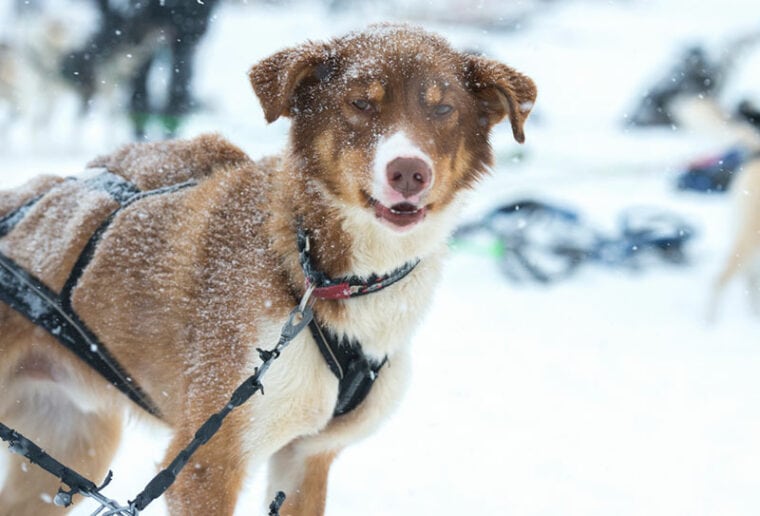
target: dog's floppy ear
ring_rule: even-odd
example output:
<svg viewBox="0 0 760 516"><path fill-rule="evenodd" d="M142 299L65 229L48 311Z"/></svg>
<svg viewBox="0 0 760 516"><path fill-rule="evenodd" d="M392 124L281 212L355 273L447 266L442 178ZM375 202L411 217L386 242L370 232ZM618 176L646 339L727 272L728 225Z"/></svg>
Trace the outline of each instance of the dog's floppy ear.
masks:
<svg viewBox="0 0 760 516"><path fill-rule="evenodd" d="M329 58L329 51L326 44L308 43L301 46L285 49L265 59L252 67L249 72L249 77L254 90L259 99L265 114L266 121L271 123L281 116L290 116L292 112L294 94L299 84L307 78L313 76L322 79L327 75L326 65Z"/></svg>
<svg viewBox="0 0 760 516"><path fill-rule="evenodd" d="M522 144L525 140L523 126L534 104L537 92L536 86L530 78L499 62L479 56L469 55L466 58L466 85L478 100L480 109L481 125L489 128L502 120L505 116L509 116L515 140Z"/></svg>

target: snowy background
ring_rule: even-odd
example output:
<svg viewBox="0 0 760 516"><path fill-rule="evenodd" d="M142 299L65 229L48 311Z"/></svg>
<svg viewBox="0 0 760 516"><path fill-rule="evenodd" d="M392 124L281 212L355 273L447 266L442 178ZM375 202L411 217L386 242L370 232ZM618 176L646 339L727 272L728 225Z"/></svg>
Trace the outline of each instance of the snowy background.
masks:
<svg viewBox="0 0 760 516"><path fill-rule="evenodd" d="M346 450L332 469L327 513L331 515L690 515L760 515L760 321L751 314L744 285L737 281L726 292L717 321L709 325L705 318L711 282L729 252L733 218L730 197L676 192L674 179L689 160L723 151L732 141L719 131L709 136L673 129L627 130L621 124L648 86L661 77L688 44L701 43L716 51L740 34L760 28L760 6L756 0L481 1L363 2L338 12L318 3L227 2L219 8L198 56L195 90L206 108L183 125L181 137L216 130L256 157L282 149L287 133L287 120L267 126L246 76L249 65L282 47L341 34L381 20L409 20L447 36L454 45L499 58L534 78L539 88L537 107L526 128L527 144L519 148L505 123L492 137L497 159L493 175L475 193L468 217L474 219L500 204L528 196L572 206L596 226L614 232L616 217L623 208L644 205L675 210L699 229L688 248L689 266L657 265L636 272L590 265L556 285L516 284L502 276L495 260L484 253L457 251L452 256L428 317L414 340L415 375L403 406L375 436ZM97 105L85 119L77 119L72 99L60 92L41 128L24 119L4 129L0 141L0 188L15 185L38 173L76 174L91 157L129 140L127 121ZM116 477L105 494L122 501L134 496L154 473L168 437L133 425L113 469ZM721 99L730 107L746 96L760 101L760 51L742 59ZM237 514L264 514L263 475L253 476ZM55 14L87 24L83 1L55 1ZM0 31L19 37L34 29L12 21L0 7ZM163 501L147 509L146 515L164 515ZM82 505L74 514L89 514L93 505Z"/></svg>

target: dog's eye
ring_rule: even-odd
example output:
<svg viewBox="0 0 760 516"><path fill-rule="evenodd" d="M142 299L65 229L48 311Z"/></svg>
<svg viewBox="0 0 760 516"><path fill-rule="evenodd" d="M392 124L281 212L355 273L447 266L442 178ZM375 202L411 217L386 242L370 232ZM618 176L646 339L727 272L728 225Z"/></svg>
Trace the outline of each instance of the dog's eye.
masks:
<svg viewBox="0 0 760 516"><path fill-rule="evenodd" d="M365 112L368 112L372 110L372 105L369 101L362 99L358 99L351 102L351 103L357 110Z"/></svg>
<svg viewBox="0 0 760 516"><path fill-rule="evenodd" d="M444 104L440 104L433 107L433 114L438 117L442 117L448 115L453 111L453 106Z"/></svg>

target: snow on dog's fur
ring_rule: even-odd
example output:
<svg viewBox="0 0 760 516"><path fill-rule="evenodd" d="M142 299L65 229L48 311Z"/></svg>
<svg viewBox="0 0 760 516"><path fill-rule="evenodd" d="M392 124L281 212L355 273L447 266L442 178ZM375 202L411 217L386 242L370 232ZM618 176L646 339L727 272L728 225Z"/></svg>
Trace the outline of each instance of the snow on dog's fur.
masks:
<svg viewBox="0 0 760 516"><path fill-rule="evenodd" d="M332 460L345 446L373 431L396 405L407 381L409 337L428 306L462 195L489 168L492 158L487 136L493 125L508 117L516 140L523 142L523 125L537 93L531 80L499 62L454 51L443 39L415 28L383 25L324 43L311 43L279 52L253 67L249 76L269 122L283 116L293 119L289 147L282 155L255 162L218 136L205 136L189 141L133 145L91 163L120 175L145 190L194 178L199 185L175 193L144 199L121 211L105 234L73 294L73 308L155 401L174 432L167 459L184 447L205 419L225 404L234 388L260 363L256 348L271 348L286 317L306 288L296 246L296 224L310 232L313 262L329 276L385 274L418 257L421 263L403 280L374 294L342 301L318 300L313 308L317 319L334 333L359 341L368 357L388 360L367 398L353 412L333 417L339 385L308 332L302 332L263 378L267 395L254 397L227 418L218 435L198 451L166 496L172 514L231 515L247 470L269 462L269 491L283 490L289 495L281 514L322 514L325 504L327 475ZM122 409L131 403L44 333L5 306L0 308L0 420L26 434L66 464L95 479L103 478L119 441ZM86 241L115 203L107 195L82 183L46 178L17 191L0 193L0 215L55 184L19 225L0 242L0 248L58 292ZM0 516L60 514L40 497L55 492L56 480L33 467L23 471L17 457L0 498Z"/></svg>

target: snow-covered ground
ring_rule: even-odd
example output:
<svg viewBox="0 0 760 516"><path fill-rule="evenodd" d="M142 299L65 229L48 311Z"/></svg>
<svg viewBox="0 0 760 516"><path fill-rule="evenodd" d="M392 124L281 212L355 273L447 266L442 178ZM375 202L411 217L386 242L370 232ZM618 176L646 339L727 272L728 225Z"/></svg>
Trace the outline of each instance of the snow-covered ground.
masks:
<svg viewBox="0 0 760 516"><path fill-rule="evenodd" d="M700 230L689 247L689 266L658 265L637 272L589 266L570 279L552 286L516 285L502 276L492 258L464 251L453 253L430 312L414 340L415 375L403 406L375 436L346 450L332 469L327 513L331 515L648 515L756 515L760 510L760 323L750 312L745 287L737 281L726 292L716 324L705 323L710 283L728 252L733 232L730 197L677 193L673 179L686 160L723 149L730 141L719 132L708 137L674 130L624 131L621 122L641 94L678 56L685 43L706 42L713 50L760 24L760 7L755 0L569 1L543 4L515 1L506 9L498 2L447 2L440 10L463 9L462 19L483 13L486 7L534 13L513 32L430 21L423 23L463 48L480 50L512 65L535 79L540 90L535 115L526 128L527 146L519 149L504 126L493 137L498 161L493 174L475 193L468 217L475 217L501 203L530 195L575 207L594 225L613 231L616 214L630 206L651 205L679 212ZM302 3L279 7L237 1L221 8L198 57L197 94L214 110L191 119L183 136L211 130L223 133L256 157L280 149L288 132L286 120L267 127L245 76L250 64L282 47L358 29L373 21L402 19L405 12L437 13L431 2L366 3L359 9L336 15L315 4ZM0 187L14 185L39 172L76 173L90 156L106 151L127 133L123 122L95 115L80 123L67 123L40 141L23 128L11 132L0 152ZM123 501L134 496L153 474L167 439L131 423L106 494ZM760 96L759 51L748 56L726 91L729 104L745 94ZM237 514L264 514L261 473L253 477ZM144 514L165 514L161 501ZM74 512L88 515L88 504Z"/></svg>

